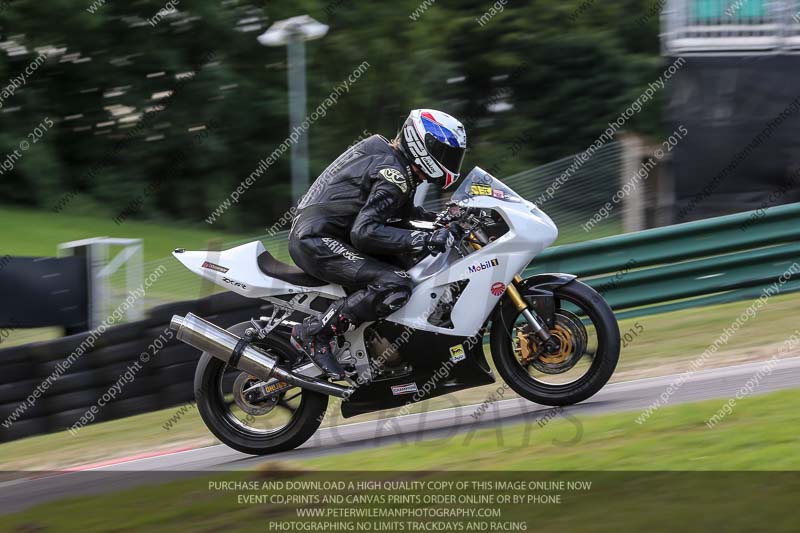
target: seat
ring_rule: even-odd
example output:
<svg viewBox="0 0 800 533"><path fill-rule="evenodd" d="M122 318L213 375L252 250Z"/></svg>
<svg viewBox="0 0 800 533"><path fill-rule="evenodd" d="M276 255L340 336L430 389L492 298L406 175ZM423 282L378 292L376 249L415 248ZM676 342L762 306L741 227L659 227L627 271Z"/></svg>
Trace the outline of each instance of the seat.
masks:
<svg viewBox="0 0 800 533"><path fill-rule="evenodd" d="M296 285L307 287L317 287L329 284L328 283L307 274L302 270L294 266L283 263L272 256L268 251L265 251L257 257L257 262L260 269L263 273L271 277Z"/></svg>

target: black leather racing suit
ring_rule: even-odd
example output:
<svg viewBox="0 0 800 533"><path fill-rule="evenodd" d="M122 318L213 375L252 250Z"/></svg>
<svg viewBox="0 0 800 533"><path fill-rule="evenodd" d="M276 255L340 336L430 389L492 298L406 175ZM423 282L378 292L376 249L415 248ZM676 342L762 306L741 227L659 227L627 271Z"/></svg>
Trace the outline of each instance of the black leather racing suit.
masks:
<svg viewBox="0 0 800 533"><path fill-rule="evenodd" d="M432 220L435 215L412 205L417 182L404 156L393 148L385 138L374 135L349 148L319 176L301 202L289 236L289 252L295 263L307 273L325 281L342 285L350 292L338 308L353 326L387 316L407 302L411 294L412 284L405 270L369 255L398 255L423 250L425 233L389 226L389 220Z"/></svg>

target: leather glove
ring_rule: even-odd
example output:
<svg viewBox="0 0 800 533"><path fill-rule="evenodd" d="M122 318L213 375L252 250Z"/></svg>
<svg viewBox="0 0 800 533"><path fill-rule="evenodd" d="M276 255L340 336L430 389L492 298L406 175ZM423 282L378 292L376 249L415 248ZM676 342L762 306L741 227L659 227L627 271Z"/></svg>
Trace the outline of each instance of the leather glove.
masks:
<svg viewBox="0 0 800 533"><path fill-rule="evenodd" d="M413 220L417 220L433 222L437 219L438 214L437 212L429 211L421 207L414 207L412 217Z"/></svg>
<svg viewBox="0 0 800 533"><path fill-rule="evenodd" d="M454 246L457 234L457 230L452 226L450 227L438 229L426 236L425 243L425 249L427 249L431 255L436 255L445 251Z"/></svg>

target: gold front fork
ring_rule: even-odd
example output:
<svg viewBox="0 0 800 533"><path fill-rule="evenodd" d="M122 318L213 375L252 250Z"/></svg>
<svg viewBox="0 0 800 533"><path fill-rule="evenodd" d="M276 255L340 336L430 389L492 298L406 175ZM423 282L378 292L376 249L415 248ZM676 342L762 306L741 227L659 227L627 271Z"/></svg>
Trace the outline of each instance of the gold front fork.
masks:
<svg viewBox="0 0 800 533"><path fill-rule="evenodd" d="M514 284L512 284L507 287L506 291L509 296L516 307L521 312L527 308L527 305ZM521 283L522 279L520 275L516 275L514 278L514 283Z"/></svg>

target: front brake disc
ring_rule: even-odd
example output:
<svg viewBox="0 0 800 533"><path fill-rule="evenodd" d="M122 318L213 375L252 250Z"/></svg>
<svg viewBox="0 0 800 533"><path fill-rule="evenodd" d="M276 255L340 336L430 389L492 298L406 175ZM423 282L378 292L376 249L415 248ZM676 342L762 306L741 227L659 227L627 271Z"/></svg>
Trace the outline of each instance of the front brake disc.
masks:
<svg viewBox="0 0 800 533"><path fill-rule="evenodd" d="M560 348L558 352L551 354L545 353L527 324L516 332L519 346L520 363L524 366L532 366L544 374L561 374L574 367L586 350L588 335L580 319L572 313L560 308L555 314L555 325L549 332L560 340Z"/></svg>

